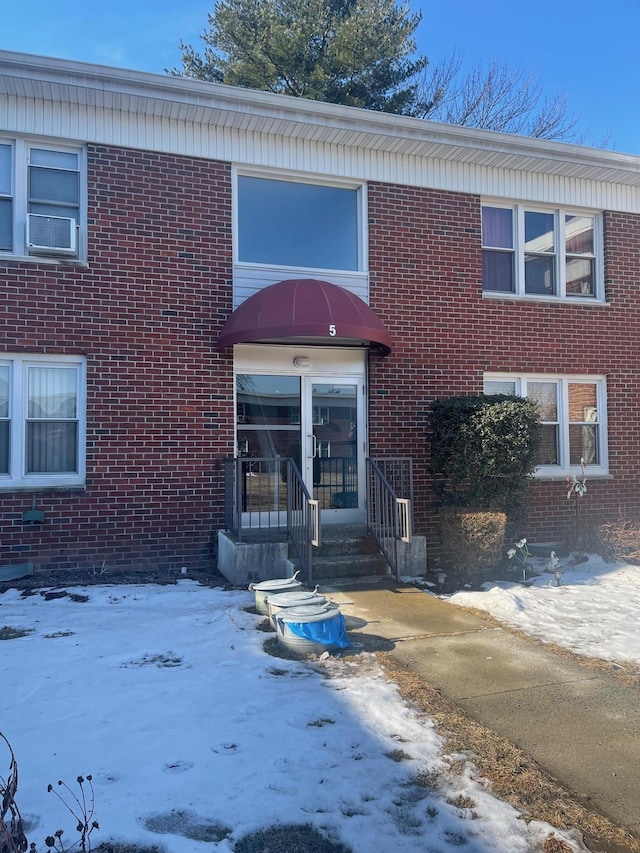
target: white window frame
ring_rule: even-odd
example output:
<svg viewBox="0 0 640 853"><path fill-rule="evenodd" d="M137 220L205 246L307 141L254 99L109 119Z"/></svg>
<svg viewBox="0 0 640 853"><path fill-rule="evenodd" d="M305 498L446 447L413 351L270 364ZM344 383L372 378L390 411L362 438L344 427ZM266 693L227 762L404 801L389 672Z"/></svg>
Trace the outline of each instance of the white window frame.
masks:
<svg viewBox="0 0 640 853"><path fill-rule="evenodd" d="M9 163L8 188L3 184L0 193L0 201L4 202L9 201L11 213L10 218L9 246L3 246L0 242L0 253L13 252L15 223L15 182L14 173L15 153L14 146L11 140L5 140L0 137L0 144L9 149Z"/></svg>
<svg viewBox="0 0 640 853"><path fill-rule="evenodd" d="M0 490L9 490L56 487L84 486L86 474L86 360L79 356L41 356L30 354L21 355L2 353L0 357L0 364L9 366L9 418L10 426L9 443L9 474L0 473ZM77 442L77 472L38 473L26 474L26 451L28 408L28 370L33 367L70 368L76 370Z"/></svg>
<svg viewBox="0 0 640 853"><path fill-rule="evenodd" d="M55 263L86 260L86 231L87 191L86 186L87 164L85 148L78 145L66 145L58 141L31 138L27 139L0 136L0 144L8 144L11 148L12 245L12 250L0 249L0 260L4 257L29 261L37 263ZM78 159L79 189L78 208L78 218L76 222L76 253L72 256L61 257L52 251L51 255L43 254L30 254L27 247L27 222L29 211L29 197L28 193L30 158L30 149L36 149L77 155Z"/></svg>
<svg viewBox="0 0 640 853"><path fill-rule="evenodd" d="M329 277L343 272L350 277L368 273L367 186L362 181L344 180L331 177L320 177L316 174L283 172L270 169L253 169L234 167L232 171L233 177L233 264L238 267L276 269L286 271L303 271L309 273L324 273ZM261 179L354 190L357 195L357 220L356 224L358 238L356 270L344 270L330 268L290 266L285 264L271 264L258 262L240 261L239 254L238 177L252 177Z"/></svg>
<svg viewBox="0 0 640 853"><path fill-rule="evenodd" d="M603 217L601 211L522 203L512 203L483 197L481 207L507 209L513 212L513 249L509 250L484 245L482 238L482 250L510 252L514 255L514 291L483 290L483 296L490 298L503 298L567 302L571 304L592 304L605 301L604 278L604 254ZM525 218L526 212L554 215L555 259L554 271L557 292L553 295L541 294L530 294L525 292ZM590 216L594 221L594 294L582 296L566 293L566 248L564 232L565 216Z"/></svg>
<svg viewBox="0 0 640 853"><path fill-rule="evenodd" d="M536 382L555 383L558 387L557 399L558 405L558 447L559 465L541 465L536 469L535 476L542 479L565 477L580 470L580 466L569 462L569 385L578 384L588 384L596 387L598 418L598 451L599 465L585 465L587 477L609 476L607 411L606 406L607 398L606 377L593 375L549 374L526 374L503 372L505 373L485 373L483 378L485 393L490 393L486 387L488 382L508 382L514 384L516 396L527 397L527 384Z"/></svg>

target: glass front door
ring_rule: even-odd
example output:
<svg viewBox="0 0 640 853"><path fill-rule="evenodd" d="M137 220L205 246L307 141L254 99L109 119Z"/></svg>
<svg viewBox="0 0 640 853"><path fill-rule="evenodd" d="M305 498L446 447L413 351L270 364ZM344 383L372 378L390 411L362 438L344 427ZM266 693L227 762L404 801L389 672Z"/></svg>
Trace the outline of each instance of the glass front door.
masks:
<svg viewBox="0 0 640 853"><path fill-rule="evenodd" d="M340 378L324 378L305 377L304 384L311 417L307 419L305 474L305 481L314 499L318 499L323 520L355 521L363 518L363 498L361 488L361 476L363 468L363 442L359 432L359 411L362 405L362 381L346 381Z"/></svg>
<svg viewBox="0 0 640 853"><path fill-rule="evenodd" d="M322 522L344 523L364 520L364 427L363 423L364 377L313 376L243 373L236 376L237 418L237 455L251 459L289 457L295 460L311 496L319 501ZM276 465L247 464L244 488L248 511L281 512L286 507L286 492Z"/></svg>

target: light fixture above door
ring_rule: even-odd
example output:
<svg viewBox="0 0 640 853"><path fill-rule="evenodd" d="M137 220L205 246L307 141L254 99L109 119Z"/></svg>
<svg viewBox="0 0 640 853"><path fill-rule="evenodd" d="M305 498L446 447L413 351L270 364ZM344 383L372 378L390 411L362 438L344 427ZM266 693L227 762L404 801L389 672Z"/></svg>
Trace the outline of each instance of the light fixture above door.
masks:
<svg viewBox="0 0 640 853"><path fill-rule="evenodd" d="M293 358L293 362L294 366L299 369L309 369L312 365L312 360L307 356L299 355Z"/></svg>

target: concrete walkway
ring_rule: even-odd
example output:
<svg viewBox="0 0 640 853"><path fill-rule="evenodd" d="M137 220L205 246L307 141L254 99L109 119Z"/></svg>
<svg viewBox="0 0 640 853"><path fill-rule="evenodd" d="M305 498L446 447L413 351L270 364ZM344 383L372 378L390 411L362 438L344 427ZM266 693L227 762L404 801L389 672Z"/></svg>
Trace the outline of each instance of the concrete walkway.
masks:
<svg viewBox="0 0 640 853"><path fill-rule="evenodd" d="M369 588L322 587L340 607L354 642L360 633L380 638L395 657L470 715L524 751L570 790L589 796L595 809L640 837L640 692L562 658L534 643L494 626L441 599L411 587Z"/></svg>

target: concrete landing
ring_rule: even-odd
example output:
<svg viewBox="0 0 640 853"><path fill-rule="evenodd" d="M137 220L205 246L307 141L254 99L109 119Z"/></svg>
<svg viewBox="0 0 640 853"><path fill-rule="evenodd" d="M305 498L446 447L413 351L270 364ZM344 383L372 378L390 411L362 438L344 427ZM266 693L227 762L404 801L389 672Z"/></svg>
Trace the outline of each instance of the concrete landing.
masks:
<svg viewBox="0 0 640 853"><path fill-rule="evenodd" d="M344 613L351 638L357 642L358 633L386 639L390 653L471 716L518 746L569 789L590 797L593 807L640 838L640 692L564 659L533 642L519 638L439 598L411 587L359 588L326 590Z"/></svg>

